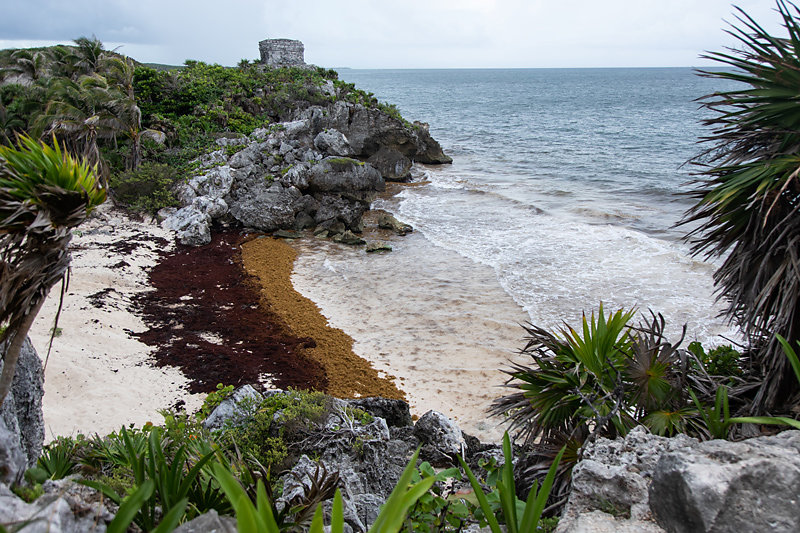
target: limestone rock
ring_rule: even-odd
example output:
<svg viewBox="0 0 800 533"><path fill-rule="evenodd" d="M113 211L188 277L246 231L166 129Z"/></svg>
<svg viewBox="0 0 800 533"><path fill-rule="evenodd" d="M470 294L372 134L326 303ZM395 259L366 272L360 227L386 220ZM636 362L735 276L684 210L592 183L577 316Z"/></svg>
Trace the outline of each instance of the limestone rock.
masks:
<svg viewBox="0 0 800 533"><path fill-rule="evenodd" d="M346 230L345 232L334 236L333 241L341 244L354 245L360 245L365 244L364 240L357 236L350 230Z"/></svg>
<svg viewBox="0 0 800 533"><path fill-rule="evenodd" d="M336 156L343 156L348 157L355 154L345 135L334 129L329 130L325 130L317 134L313 141L316 148L327 155Z"/></svg>
<svg viewBox="0 0 800 533"><path fill-rule="evenodd" d="M619 517L627 517L636 522L654 523L649 504L648 487L662 453L683 449L697 444L697 440L684 435L668 438L650 435L644 427L640 426L632 430L624 439L609 440L601 438L589 445L583 454L583 459L573 468L572 489L557 530L560 533L572 532L580 516L593 511L613 509ZM616 520L616 527L623 527L622 520Z"/></svg>
<svg viewBox="0 0 800 533"><path fill-rule="evenodd" d="M103 503L103 498L95 490L76 484L70 478L56 482L46 482L43 487L46 493L30 505L16 496L4 485L0 483L0 524L29 522L23 531L34 533L83 533L89 531L104 532L107 524L113 517Z"/></svg>
<svg viewBox="0 0 800 533"><path fill-rule="evenodd" d="M302 42L298 40L282 39L266 39L259 42L259 49L262 63L272 68L298 66L305 65L304 58L304 46Z"/></svg>
<svg viewBox="0 0 800 533"><path fill-rule="evenodd" d="M354 231L361 231L361 223L363 214L368 208L368 204L357 199L347 198L337 195L319 195L318 207L314 217L316 224L330 230L333 233L342 233L347 227Z"/></svg>
<svg viewBox="0 0 800 533"><path fill-rule="evenodd" d="M177 528L173 530L173 533L237 533L237 523L235 519L229 516L221 516L213 509L181 525Z"/></svg>
<svg viewBox="0 0 800 533"><path fill-rule="evenodd" d="M350 193L384 191L385 183L379 172L371 165L349 158L327 157L311 168L308 175L308 190L313 193L319 192L324 193Z"/></svg>
<svg viewBox="0 0 800 533"><path fill-rule="evenodd" d="M740 442L731 442L716 440L704 442L690 448L663 454L657 464L649 491L650 506L660 525L670 532L708 532L751 531L800 532L800 507L797 500L800 478L800 431L787 431L774 436L760 437Z"/></svg>
<svg viewBox="0 0 800 533"><path fill-rule="evenodd" d="M162 222L162 227L175 231L178 239L183 244L193 246L199 246L207 244L211 242L210 228L211 220L208 214L202 212L189 205L176 211Z"/></svg>
<svg viewBox="0 0 800 533"><path fill-rule="evenodd" d="M0 417L0 482L10 485L22 479L22 476L27 467L27 459L21 445L19 432L8 427L4 419Z"/></svg>
<svg viewBox="0 0 800 533"><path fill-rule="evenodd" d="M245 226L263 231L273 231L279 229L293 227L296 213L292 206L294 201L303 196L296 187L286 187L279 183L270 183L254 176L245 180L237 182L236 186L232 188L229 202L230 214Z"/></svg>
<svg viewBox="0 0 800 533"><path fill-rule="evenodd" d="M19 446L25 457L25 469L34 466L41 452L45 434L42 407L42 400L44 393L43 385L44 379L42 364L29 338L26 339L22 346L12 382L12 386L0 410L0 419L4 420L8 430L17 435ZM3 363L0 359L0 372L3 367ZM1 347L0 352L5 350Z"/></svg>
<svg viewBox="0 0 800 533"><path fill-rule="evenodd" d="M466 442L460 429L453 420L436 411L427 411L416 423L414 427L414 434L423 445L421 453L421 458L428 461L435 466L455 466L458 462L456 456L460 454L464 457L466 449Z"/></svg>
<svg viewBox="0 0 800 533"><path fill-rule="evenodd" d="M410 172L412 164L410 159L395 149L385 146L380 148L377 152L368 158L367 162L377 169L385 180L392 181L403 181L408 180L411 176Z"/></svg>
<svg viewBox="0 0 800 533"><path fill-rule="evenodd" d="M386 242L380 241L373 241L371 242L367 242L366 251L368 253L384 252L388 252L392 251L392 246Z"/></svg>
<svg viewBox="0 0 800 533"><path fill-rule="evenodd" d="M414 231L411 225L399 221L393 216L387 213L381 215L378 221L378 227L384 229L389 229L399 235L403 236Z"/></svg>
<svg viewBox="0 0 800 533"><path fill-rule="evenodd" d="M253 406L257 406L263 400L263 396L250 385L245 385L235 390L231 396L220 403L203 422L203 427L208 430L218 430L223 428L226 424L236 426L252 414L252 410Z"/></svg>
<svg viewBox="0 0 800 533"><path fill-rule="evenodd" d="M402 400L390 399L379 397L370 397L368 398L361 398L352 400L348 400L348 405L365 411L376 417L383 418L389 427L409 426L413 424L408 403Z"/></svg>

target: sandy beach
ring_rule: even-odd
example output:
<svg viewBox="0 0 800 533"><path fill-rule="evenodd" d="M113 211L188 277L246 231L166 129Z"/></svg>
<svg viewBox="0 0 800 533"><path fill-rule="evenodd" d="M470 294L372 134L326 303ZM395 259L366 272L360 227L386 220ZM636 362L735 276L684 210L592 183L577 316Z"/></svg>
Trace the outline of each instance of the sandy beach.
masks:
<svg viewBox="0 0 800 533"><path fill-rule="evenodd" d="M145 325L130 309L131 297L149 290L146 271L157 263L158 252L173 248L171 235L156 225L136 222L113 211L108 203L99 208L74 234L71 245L72 273L45 373L44 411L47 441L59 435L106 433L131 423L161 422L159 411L183 400L188 408L195 409L201 405L203 396L185 391L188 380L176 368L156 368L150 365L149 348L129 334L145 331ZM35 347L44 362L59 299L60 285L53 288L29 333Z"/></svg>
<svg viewBox="0 0 800 533"><path fill-rule="evenodd" d="M46 370L44 409L48 440L60 435L107 433L123 425L161 422L160 410L178 405L194 412L218 382L237 385L258 382L267 387L314 387L340 397L381 396L406 399L417 417L432 408L455 418L465 430L487 440L496 440L501 433L496 421L486 420L485 412L504 376L496 370L507 362L519 337L522 313L492 280L491 272L479 270L475 279L458 278L458 257L446 257L409 265L401 253L367 256L362 247L351 247L311 238L293 243L234 231L215 235L213 243L201 248L174 246L171 234L152 223L138 222L104 204L75 234L72 244L72 274ZM308 268L322 254L348 263L375 282L355 279L344 293L339 280L322 277L313 282ZM44 360L58 303L59 287L53 289L30 334L38 353ZM408 279L417 285L418 300L406 309L392 309L394 279ZM443 283L462 286L454 301L437 297L436 286ZM395 238L395 247L424 246L424 238ZM372 229L365 233L369 237L393 239L392 235ZM468 301L474 301L475 309L459 316ZM487 308L498 316L479 316Z"/></svg>

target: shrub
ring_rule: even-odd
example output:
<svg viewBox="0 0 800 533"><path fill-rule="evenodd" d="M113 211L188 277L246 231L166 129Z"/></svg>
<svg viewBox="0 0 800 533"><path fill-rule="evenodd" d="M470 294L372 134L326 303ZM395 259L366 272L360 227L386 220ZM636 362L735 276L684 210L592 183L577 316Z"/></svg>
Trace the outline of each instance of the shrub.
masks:
<svg viewBox="0 0 800 533"><path fill-rule="evenodd" d="M175 207L179 205L173 190L179 179L179 174L168 165L157 163L143 162L138 169L121 172L113 176L109 183L115 202L135 211L139 211L154 214L159 210L165 207Z"/></svg>

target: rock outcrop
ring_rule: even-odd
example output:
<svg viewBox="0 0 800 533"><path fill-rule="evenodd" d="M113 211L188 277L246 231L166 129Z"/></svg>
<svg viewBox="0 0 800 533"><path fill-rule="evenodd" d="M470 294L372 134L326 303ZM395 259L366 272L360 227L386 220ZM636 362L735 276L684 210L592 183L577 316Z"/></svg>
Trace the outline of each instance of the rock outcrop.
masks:
<svg viewBox="0 0 800 533"><path fill-rule="evenodd" d="M179 242L190 245L207 244L211 239L211 228L214 223L236 224L259 231L294 230L317 227L328 230L328 236L351 241L355 239L340 236L347 230L359 234L362 230L362 218L377 193L385 189L384 179L407 179L413 161L428 163L446 163L451 161L423 126L411 126L379 110L338 100L326 107L315 106L294 112L290 121L254 132L249 138L218 139L220 149L206 154L197 161L201 171L179 187L178 196L183 207L160 212L163 226L176 232ZM401 234L411 231L411 227L388 219L391 229Z"/></svg>
<svg viewBox="0 0 800 533"><path fill-rule="evenodd" d="M800 482L800 431L788 431L775 436L754 438L743 442L713 441L701 442L683 435L667 438L650 435L643 427L637 427L624 438L613 441L602 438L588 447L573 471L571 494L556 533L635 531L656 532L800 531L800 512L796 504L796 492Z"/></svg>
<svg viewBox="0 0 800 533"><path fill-rule="evenodd" d="M306 426L305 431L313 431L303 439L301 456L293 468L281 478L283 492L279 500L279 506L290 505L308 491L321 472L338 475L344 503L344 518L351 531L365 532L378 515L380 508L393 489L415 449L424 444L422 460L427 460L424 455L430 451L431 458L447 457L447 464L453 464L451 454L466 453L464 437L456 424L441 413L429 412L413 426L408 404L402 401L379 398L363 398L352 400L332 400L332 406L326 419L315 429ZM232 398L220 404L210 417L215 427L242 422L241 414L247 411L237 407L236 398L253 398L251 388L247 386L236 390ZM264 394L282 394L282 391L269 391ZM357 414L354 410L360 410L370 415Z"/></svg>

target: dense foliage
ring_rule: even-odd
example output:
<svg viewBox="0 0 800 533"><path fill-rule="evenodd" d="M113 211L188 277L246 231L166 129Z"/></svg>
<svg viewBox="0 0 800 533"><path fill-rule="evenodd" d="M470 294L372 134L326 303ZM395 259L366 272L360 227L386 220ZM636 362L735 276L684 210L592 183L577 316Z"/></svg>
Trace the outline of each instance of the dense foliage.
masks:
<svg viewBox="0 0 800 533"><path fill-rule="evenodd" d="M54 134L73 154L81 155L91 164L99 164L100 175L110 181L112 191L117 202L137 210L153 211L175 203L169 184L187 178L195 168L189 163L217 146L213 142L220 137L238 137L287 118L296 110L313 105L324 105L339 99L378 108L396 118L403 120L394 106L381 103L372 95L339 80L336 71L319 68L288 68L268 69L257 63L244 60L235 68L188 60L182 68L154 68L104 49L100 41L81 37L72 46L0 51L0 143L10 143L16 135L25 132L48 139ZM172 174L167 178L163 169L155 165L169 165ZM131 195L150 179L156 182L145 186L142 193Z"/></svg>

